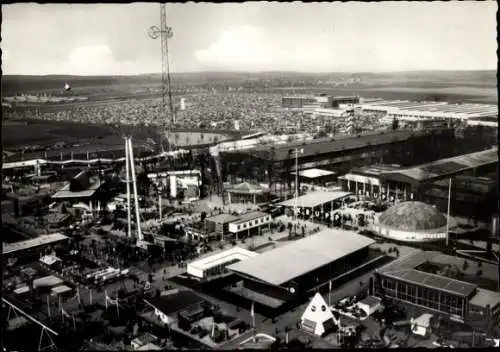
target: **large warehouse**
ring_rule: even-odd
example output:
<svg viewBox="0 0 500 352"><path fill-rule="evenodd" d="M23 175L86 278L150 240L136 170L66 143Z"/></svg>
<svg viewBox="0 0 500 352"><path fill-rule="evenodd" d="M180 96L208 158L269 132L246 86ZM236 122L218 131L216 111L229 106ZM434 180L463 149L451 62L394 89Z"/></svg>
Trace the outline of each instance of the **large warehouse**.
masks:
<svg viewBox="0 0 500 352"><path fill-rule="evenodd" d="M304 151L298 155L298 165L299 171L315 168L320 168L342 174L346 173L354 167L378 163L395 164L410 166L432 161L438 158L448 157L456 154L456 145L453 130L449 129L441 129L429 131L417 131L403 130L374 132L353 136L338 135L333 139L321 139L308 142L297 142L282 144L259 146L246 149L226 151L220 153L220 173L225 182L231 177L239 177L254 183L268 183L270 191L275 194L280 192L284 194L286 188L292 189L291 183L296 179L292 173L295 169L295 159L293 150L299 148Z"/></svg>
<svg viewBox="0 0 500 352"><path fill-rule="evenodd" d="M461 119L466 120L472 118L478 118L486 116L498 116L498 109L497 105L491 104L452 104L444 102L437 102L429 101L425 102L405 101L379 101L361 104L363 112L380 112L385 114L391 118L395 117L401 120L434 119Z"/></svg>
<svg viewBox="0 0 500 352"><path fill-rule="evenodd" d="M356 194L377 197L389 200L420 200L424 198L427 188L431 187L435 182L457 176L465 176L476 177L489 174L496 173L498 165L498 147L486 150L461 155L407 168L390 165L376 165L368 167L354 168L348 173L340 177L342 187L345 191L356 192Z"/></svg>
<svg viewBox="0 0 500 352"><path fill-rule="evenodd" d="M340 230L327 229L318 233L266 252L252 258L228 266L229 270L237 274L243 281L244 291L242 295L250 297L258 303L265 306L269 300L286 302L307 294L326 282L332 280L349 271L354 270L366 262L369 255L368 247L375 242L367 237Z"/></svg>

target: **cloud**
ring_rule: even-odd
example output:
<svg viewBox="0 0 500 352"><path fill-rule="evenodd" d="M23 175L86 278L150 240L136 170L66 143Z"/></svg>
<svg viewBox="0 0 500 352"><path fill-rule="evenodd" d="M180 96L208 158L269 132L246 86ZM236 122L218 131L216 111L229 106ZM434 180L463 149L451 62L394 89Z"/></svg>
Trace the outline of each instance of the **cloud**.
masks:
<svg viewBox="0 0 500 352"><path fill-rule="evenodd" d="M5 68L5 66L9 64L8 63L10 58L10 53L7 49L3 48L1 48L2 52L1 56L2 62L4 66L4 70Z"/></svg>
<svg viewBox="0 0 500 352"><path fill-rule="evenodd" d="M124 75L144 73L141 63L137 61L117 60L114 56L112 51L108 45L104 44L100 44L96 45L82 46L75 49L71 52L67 61L62 66L62 71L67 74L86 75Z"/></svg>
<svg viewBox="0 0 500 352"><path fill-rule="evenodd" d="M96 45L82 46L75 49L71 52L68 59L63 66L65 67L65 71L69 73L73 72L86 75L98 75L110 70L116 70L119 66L113 57L112 52L108 46L103 44ZM113 72L109 72L109 74L113 74Z"/></svg>
<svg viewBox="0 0 500 352"><path fill-rule="evenodd" d="M325 68L325 65L331 63L332 54L329 50L329 46L324 42L325 38L321 35L314 37L296 38L292 36L285 38L278 38L258 27L252 26L239 26L226 31L208 48L196 51L195 56L198 61L206 66L217 67L223 67L228 69L257 70L296 69ZM304 63L308 64L304 68Z"/></svg>

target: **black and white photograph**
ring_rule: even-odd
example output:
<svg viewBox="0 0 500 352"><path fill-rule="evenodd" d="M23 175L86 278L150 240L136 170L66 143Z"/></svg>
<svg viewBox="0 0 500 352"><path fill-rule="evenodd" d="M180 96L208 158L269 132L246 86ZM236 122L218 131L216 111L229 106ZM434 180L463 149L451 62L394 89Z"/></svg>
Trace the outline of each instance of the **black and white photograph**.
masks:
<svg viewBox="0 0 500 352"><path fill-rule="evenodd" d="M498 170L497 1L279 2L275 1L221 2L42 3L16 2L1 5L1 133L2 351L294 350L373 348L500 348L500 242Z"/></svg>

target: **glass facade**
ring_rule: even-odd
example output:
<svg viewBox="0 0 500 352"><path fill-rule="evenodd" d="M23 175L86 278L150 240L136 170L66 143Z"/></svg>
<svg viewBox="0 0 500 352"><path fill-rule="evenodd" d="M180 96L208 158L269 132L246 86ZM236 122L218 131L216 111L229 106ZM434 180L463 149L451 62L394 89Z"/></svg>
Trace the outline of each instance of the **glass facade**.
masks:
<svg viewBox="0 0 500 352"><path fill-rule="evenodd" d="M466 298L436 289L419 285L409 283L391 278L383 277L381 283L386 296L395 299L412 304L417 305L440 312L444 314L465 318L466 312Z"/></svg>

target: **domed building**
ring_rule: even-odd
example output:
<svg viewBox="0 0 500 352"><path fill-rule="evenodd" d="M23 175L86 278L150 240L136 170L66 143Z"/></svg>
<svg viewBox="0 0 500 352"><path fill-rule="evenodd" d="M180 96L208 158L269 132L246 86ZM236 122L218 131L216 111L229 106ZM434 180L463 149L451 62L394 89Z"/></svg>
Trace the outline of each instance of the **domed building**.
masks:
<svg viewBox="0 0 500 352"><path fill-rule="evenodd" d="M413 201L409 201L394 205L379 216L375 226L377 231L380 236L400 241L413 242L425 242L442 240L446 238L446 233L447 217L432 206L421 202ZM450 227L452 226L450 219Z"/></svg>

